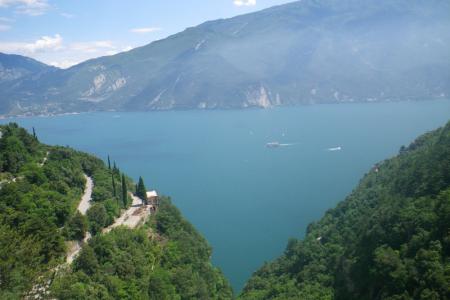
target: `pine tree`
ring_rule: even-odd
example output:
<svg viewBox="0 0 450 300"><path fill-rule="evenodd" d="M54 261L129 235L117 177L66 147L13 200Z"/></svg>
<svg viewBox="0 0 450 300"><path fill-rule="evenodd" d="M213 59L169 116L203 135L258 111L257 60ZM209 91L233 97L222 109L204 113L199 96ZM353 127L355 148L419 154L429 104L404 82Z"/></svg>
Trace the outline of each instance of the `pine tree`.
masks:
<svg viewBox="0 0 450 300"><path fill-rule="evenodd" d="M122 178L121 176L122 182L122 199L124 207L128 206L127 205L127 201L128 203L127 198L128 200L127 193L127 188L125 178L125 176L122 172Z"/></svg>
<svg viewBox="0 0 450 300"><path fill-rule="evenodd" d="M136 193L138 197L142 199L143 203L147 204L146 188L143 180L142 177L139 177L139 183L138 181L137 191Z"/></svg>

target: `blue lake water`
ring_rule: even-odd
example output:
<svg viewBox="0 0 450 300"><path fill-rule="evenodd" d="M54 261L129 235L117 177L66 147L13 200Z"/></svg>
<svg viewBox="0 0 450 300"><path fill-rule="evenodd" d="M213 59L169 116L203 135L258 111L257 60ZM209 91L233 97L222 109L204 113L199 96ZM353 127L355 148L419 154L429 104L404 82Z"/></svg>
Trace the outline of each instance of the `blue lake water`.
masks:
<svg viewBox="0 0 450 300"><path fill-rule="evenodd" d="M302 237L308 223L321 217L327 209L332 208L354 188L360 179L376 162L395 155L401 145L406 145L419 135L445 124L450 118L450 101L440 101L366 104L325 105L280 108L265 110L152 112L146 113L96 113L45 118L41 117L13 119L26 128L34 126L41 141L51 144L69 145L105 158L109 154L126 173L136 178L141 174L145 179L146 185L170 196L183 213L206 237L214 249L213 262L223 270L236 291L240 290L247 279L265 261L271 260L281 254L289 237ZM266 143L275 141L293 145L274 148L265 147ZM342 151L327 151L334 147L342 147Z"/></svg>

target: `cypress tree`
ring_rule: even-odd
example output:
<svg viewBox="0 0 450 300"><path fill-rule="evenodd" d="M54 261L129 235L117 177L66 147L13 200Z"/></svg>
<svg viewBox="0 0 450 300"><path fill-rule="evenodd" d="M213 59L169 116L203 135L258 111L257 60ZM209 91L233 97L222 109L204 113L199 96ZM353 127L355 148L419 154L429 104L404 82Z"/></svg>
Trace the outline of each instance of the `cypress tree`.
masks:
<svg viewBox="0 0 450 300"><path fill-rule="evenodd" d="M112 176L112 182L113 192L113 196L116 197L116 187L114 178L114 174L110 175Z"/></svg>
<svg viewBox="0 0 450 300"><path fill-rule="evenodd" d="M115 160L114 162L113 165L113 173L119 176L120 176L120 171L116 164Z"/></svg>
<svg viewBox="0 0 450 300"><path fill-rule="evenodd" d="M143 180L142 177L139 177L139 180L137 188L137 193L136 193L138 197L142 199L143 203L147 204L146 188Z"/></svg>
<svg viewBox="0 0 450 300"><path fill-rule="evenodd" d="M108 169L111 170L111 166L110 157L108 154Z"/></svg>
<svg viewBox="0 0 450 300"><path fill-rule="evenodd" d="M34 127L32 127L33 136L37 141L37 137L36 132Z"/></svg>
<svg viewBox="0 0 450 300"><path fill-rule="evenodd" d="M121 176L122 182L122 199L124 207L128 206L127 205L127 198L128 200L127 193L127 188L125 178L125 176L122 172L122 178Z"/></svg>

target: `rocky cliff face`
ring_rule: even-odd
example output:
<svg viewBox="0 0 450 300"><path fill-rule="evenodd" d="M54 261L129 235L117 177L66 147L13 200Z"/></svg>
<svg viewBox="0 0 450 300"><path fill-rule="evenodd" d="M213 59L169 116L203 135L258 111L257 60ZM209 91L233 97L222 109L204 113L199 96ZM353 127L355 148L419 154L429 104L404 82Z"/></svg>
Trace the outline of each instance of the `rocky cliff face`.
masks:
<svg viewBox="0 0 450 300"><path fill-rule="evenodd" d="M25 75L3 70L1 77L15 82L0 90L0 99L7 99L11 105L0 109L1 114L20 111L135 110L240 108L247 107L267 107L276 105L413 100L450 97L450 2L442 0L422 1L391 0L369 1L304 0L229 19L207 22L146 46L112 56L87 61L69 69Z"/></svg>

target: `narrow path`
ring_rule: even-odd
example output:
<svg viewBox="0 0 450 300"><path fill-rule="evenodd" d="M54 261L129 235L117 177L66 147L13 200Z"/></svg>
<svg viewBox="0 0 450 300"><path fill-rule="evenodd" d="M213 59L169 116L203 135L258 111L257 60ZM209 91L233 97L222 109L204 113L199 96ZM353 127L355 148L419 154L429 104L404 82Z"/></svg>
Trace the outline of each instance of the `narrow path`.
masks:
<svg viewBox="0 0 450 300"><path fill-rule="evenodd" d="M39 164L40 167L43 167L47 160L50 152L48 151L47 151L45 156L42 162L40 163Z"/></svg>
<svg viewBox="0 0 450 300"><path fill-rule="evenodd" d="M91 198L94 184L92 178L91 178L86 175L84 175L86 182L84 192L80 202L78 206L78 211L83 215L85 215L88 209L90 208L91 204Z"/></svg>
<svg viewBox="0 0 450 300"><path fill-rule="evenodd" d="M132 206L124 212L112 225L104 229L103 232L106 233L119 226L126 226L130 228L134 228L145 222L150 215L152 206L150 205L143 205L142 200L131 193L128 194L132 197ZM58 266L53 269L53 274L57 274L62 269L66 267L72 263L81 251L83 246L91 239L91 234L87 231L83 241L72 241L67 254L66 263ZM92 179L86 175L84 175L86 180L85 189L77 208L82 215L86 215L87 210L91 207L91 200L94 184ZM49 293L49 288L52 282L52 278L45 281L35 284L32 289L24 298L27 299L43 299L47 297ZM42 281L43 277L37 279Z"/></svg>
<svg viewBox="0 0 450 300"><path fill-rule="evenodd" d="M30 292L27 293L24 297L24 299L34 299L32 300L41 299L47 299L49 292L49 288L53 280L53 277L62 269L66 266L71 264L80 252L84 244L91 238L91 234L87 232L83 241L72 241L67 252L66 264L62 264L58 266L51 270L52 278L45 278L45 280L43 276L37 279L37 283L34 284ZM79 212L84 216L91 205L91 198L94 184L92 178L91 178L84 174L86 181L84 192L79 203L77 208ZM45 163L46 159L42 162Z"/></svg>
<svg viewBox="0 0 450 300"><path fill-rule="evenodd" d="M81 199L80 203L78 205L78 210L82 215L86 215L87 210L91 207L91 200L94 183L93 185L93 179L84 174L86 181L84 192ZM66 261L69 264L71 264L81 250L82 246L91 238L91 234L87 231L85 237L82 241L77 241L72 244L69 248Z"/></svg>

